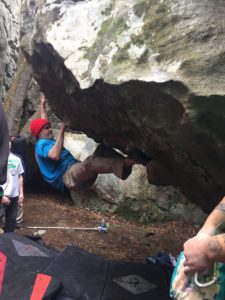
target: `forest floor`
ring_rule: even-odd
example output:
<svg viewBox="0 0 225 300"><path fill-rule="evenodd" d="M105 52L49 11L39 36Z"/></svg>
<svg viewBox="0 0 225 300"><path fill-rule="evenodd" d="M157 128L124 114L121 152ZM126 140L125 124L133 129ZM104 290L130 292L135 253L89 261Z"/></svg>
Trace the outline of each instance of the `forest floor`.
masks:
<svg viewBox="0 0 225 300"><path fill-rule="evenodd" d="M145 262L147 257L151 255L156 255L158 251L164 251L176 257L182 249L184 241L196 234L199 228L199 225L192 224L179 221L160 223L155 223L147 225L143 225L125 220L116 215L111 215L94 211L87 209L76 208L68 198L65 199L60 193L60 195L45 193L31 193L26 195L24 202L24 226L37 226L90 227L98 227L103 217L106 220L109 226L107 234L94 231L67 229L45 229L46 233L42 235L42 239L45 244L62 251L68 245L75 245L90 252L104 257L110 260L141 262ZM39 229L31 229L23 228L15 231L22 235L34 235Z"/></svg>

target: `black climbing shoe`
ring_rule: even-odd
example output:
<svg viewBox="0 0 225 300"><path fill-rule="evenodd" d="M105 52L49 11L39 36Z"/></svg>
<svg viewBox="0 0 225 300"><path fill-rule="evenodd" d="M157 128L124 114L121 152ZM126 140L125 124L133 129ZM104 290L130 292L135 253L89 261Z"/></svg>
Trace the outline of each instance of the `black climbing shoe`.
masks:
<svg viewBox="0 0 225 300"><path fill-rule="evenodd" d="M135 147L131 147L133 148L129 148L128 152L127 150L128 157L132 159L138 163L143 164L141 165L147 166L147 165L152 159L152 157L150 157L146 156L146 154L137 148Z"/></svg>

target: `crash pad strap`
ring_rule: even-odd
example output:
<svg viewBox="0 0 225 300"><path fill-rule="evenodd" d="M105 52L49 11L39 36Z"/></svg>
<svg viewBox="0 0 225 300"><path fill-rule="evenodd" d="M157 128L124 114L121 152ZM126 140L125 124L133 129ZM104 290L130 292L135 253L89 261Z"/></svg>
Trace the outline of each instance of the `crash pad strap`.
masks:
<svg viewBox="0 0 225 300"><path fill-rule="evenodd" d="M30 300L39 300L43 299L43 297L52 279L52 277L47 275L38 273L36 278L32 292L32 294L30 298Z"/></svg>
<svg viewBox="0 0 225 300"><path fill-rule="evenodd" d="M5 269L7 258L1 251L0 253L0 295L2 294L2 290L4 275Z"/></svg>

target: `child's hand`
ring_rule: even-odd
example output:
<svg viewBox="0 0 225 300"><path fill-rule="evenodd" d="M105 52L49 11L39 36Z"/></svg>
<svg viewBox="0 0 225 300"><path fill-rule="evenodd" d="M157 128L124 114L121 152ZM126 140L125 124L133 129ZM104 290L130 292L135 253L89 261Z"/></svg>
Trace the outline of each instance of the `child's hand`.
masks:
<svg viewBox="0 0 225 300"><path fill-rule="evenodd" d="M9 198L5 196L3 196L2 199L1 203L5 205L9 205L11 202Z"/></svg>
<svg viewBox="0 0 225 300"><path fill-rule="evenodd" d="M19 195L18 203L21 204L22 204L24 199L24 195L22 194Z"/></svg>

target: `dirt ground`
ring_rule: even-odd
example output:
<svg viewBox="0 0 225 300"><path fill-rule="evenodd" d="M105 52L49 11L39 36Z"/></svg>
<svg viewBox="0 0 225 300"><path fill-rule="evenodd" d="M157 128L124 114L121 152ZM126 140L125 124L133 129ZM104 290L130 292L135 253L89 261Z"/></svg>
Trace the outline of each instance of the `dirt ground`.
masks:
<svg viewBox="0 0 225 300"><path fill-rule="evenodd" d="M47 229L42 238L45 244L62 251L68 245L75 245L111 260L117 260L139 262L145 262L148 255L155 255L158 251L163 250L175 256L177 256L182 248L183 242L194 235L199 229L198 225L189 224L181 222L156 223L146 226L126 221L115 215L113 216L85 209L79 209L74 207L67 197L66 200L62 195L58 195L43 193L27 194L24 203L24 226L56 226L79 227L97 227L103 217L108 222L109 228L106 234L95 231L88 231L52 229ZM33 235L37 230L23 228L15 232L24 235Z"/></svg>

